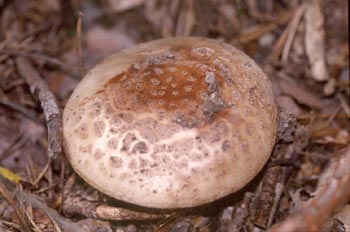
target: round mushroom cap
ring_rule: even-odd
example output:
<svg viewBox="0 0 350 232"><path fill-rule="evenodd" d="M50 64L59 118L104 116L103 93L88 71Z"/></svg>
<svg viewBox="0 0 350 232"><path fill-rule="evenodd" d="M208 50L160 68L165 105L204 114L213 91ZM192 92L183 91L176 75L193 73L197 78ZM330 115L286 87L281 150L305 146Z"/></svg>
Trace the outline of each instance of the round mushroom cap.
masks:
<svg viewBox="0 0 350 232"><path fill-rule="evenodd" d="M277 125L277 112L270 81L254 61L238 49L224 43L209 39L193 37L174 37L145 43L120 51L92 69L79 84L68 101L63 114L63 130L66 155L75 171L87 182L100 191L116 199L142 206L162 209L191 207L211 202L242 188L261 170L269 157L275 142Z"/></svg>

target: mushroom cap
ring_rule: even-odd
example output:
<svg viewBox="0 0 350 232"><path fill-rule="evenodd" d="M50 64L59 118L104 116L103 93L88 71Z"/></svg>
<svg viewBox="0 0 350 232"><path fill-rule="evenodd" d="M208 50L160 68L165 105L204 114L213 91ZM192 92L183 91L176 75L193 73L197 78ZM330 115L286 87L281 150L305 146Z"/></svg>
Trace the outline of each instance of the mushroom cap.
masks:
<svg viewBox="0 0 350 232"><path fill-rule="evenodd" d="M261 170L269 157L275 142L277 125L277 112L270 81L254 61L238 49L224 43L209 39L194 37L175 37L148 42L121 51L105 60L90 71L75 89L65 108L63 116L63 130L66 155L75 171L87 182L100 191L116 199L142 206L162 209L192 207L210 202L241 189Z"/></svg>

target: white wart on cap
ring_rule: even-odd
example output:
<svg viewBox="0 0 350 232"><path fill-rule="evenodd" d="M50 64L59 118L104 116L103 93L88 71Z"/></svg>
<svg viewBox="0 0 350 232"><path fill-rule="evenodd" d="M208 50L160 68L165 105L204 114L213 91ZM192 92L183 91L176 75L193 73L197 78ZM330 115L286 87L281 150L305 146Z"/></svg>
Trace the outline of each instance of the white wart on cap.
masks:
<svg viewBox="0 0 350 232"><path fill-rule="evenodd" d="M229 45L214 40L191 37L176 37L149 42L122 51L107 59L90 71L77 87L66 105L63 117L63 128L66 154L75 171L86 181L100 191L116 199L143 206L155 208L173 208L192 207L213 201L241 189L259 172L269 157L275 141L277 124L277 112L270 81L253 60L240 51Z"/></svg>

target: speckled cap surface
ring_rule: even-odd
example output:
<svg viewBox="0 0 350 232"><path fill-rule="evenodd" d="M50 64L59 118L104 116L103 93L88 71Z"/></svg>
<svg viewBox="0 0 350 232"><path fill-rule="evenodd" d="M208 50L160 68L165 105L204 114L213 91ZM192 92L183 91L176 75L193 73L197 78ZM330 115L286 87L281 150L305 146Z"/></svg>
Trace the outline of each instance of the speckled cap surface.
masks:
<svg viewBox="0 0 350 232"><path fill-rule="evenodd" d="M91 70L79 84L68 101L63 114L63 128L66 156L77 173L88 183L105 194L122 201L153 208L173 208L192 207L213 201L241 189L260 171L269 157L275 142L277 123L277 110L274 100L270 81L253 60L237 49L224 43L208 39L193 37L177 37L148 42L120 52L108 58Z"/></svg>

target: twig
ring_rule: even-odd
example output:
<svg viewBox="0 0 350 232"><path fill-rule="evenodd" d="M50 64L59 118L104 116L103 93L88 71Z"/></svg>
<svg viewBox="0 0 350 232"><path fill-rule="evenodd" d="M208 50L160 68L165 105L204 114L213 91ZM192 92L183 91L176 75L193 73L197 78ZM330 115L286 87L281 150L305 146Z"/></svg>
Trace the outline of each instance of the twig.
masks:
<svg viewBox="0 0 350 232"><path fill-rule="evenodd" d="M50 91L47 84L40 76L31 64L27 58L22 57L18 57L16 60L16 64L19 74L30 87L32 95L39 99L42 108L45 116L48 130L48 156L51 160L55 158L60 154L62 150L62 126L61 113L59 108L55 97Z"/></svg>
<svg viewBox="0 0 350 232"><path fill-rule="evenodd" d="M89 218L97 219L118 221L125 220L133 220L135 221L160 219L165 218L169 214L159 213L150 213L131 210L119 207L110 206L106 204L102 204L97 202L93 202L85 199L79 195L74 195L73 187L75 184L75 176L73 175L67 181L64 189L64 193L63 210L64 214L69 215L78 215L83 216Z"/></svg>
<svg viewBox="0 0 350 232"><path fill-rule="evenodd" d="M301 19L297 19L300 17L301 18L303 12L305 11L304 6L300 6L295 12L292 17L287 26L273 47L269 57L270 60L274 61L278 60L282 52L287 53L287 50L289 50L289 47L286 47L287 39L291 40L293 37L290 36L294 26L297 30L296 25L299 23L297 22ZM286 53L285 56L287 55Z"/></svg>
<svg viewBox="0 0 350 232"><path fill-rule="evenodd" d="M85 74L85 64L83 59L82 46L81 37L82 23L82 19L83 13L81 12L79 12L78 18L76 32L77 30L77 38L78 54L79 62L80 74L82 78Z"/></svg>
<svg viewBox="0 0 350 232"><path fill-rule="evenodd" d="M320 186L319 187L314 197L303 204L301 208L288 217L281 223L277 224L270 229L269 232L287 231L291 232L306 231L319 231L327 220L334 212L337 209L343 204L349 201L350 191L349 185L350 181L350 171L349 167L350 159L350 144L346 148L339 152L339 157L332 159L331 164L327 171L326 176L328 176L326 183Z"/></svg>
<svg viewBox="0 0 350 232"><path fill-rule="evenodd" d="M108 205L102 204L95 207L96 215L97 219L112 220L133 220L137 221L142 220L148 220L161 219L166 217L170 215L168 214L159 214L153 213L141 212L130 210L123 208L110 206Z"/></svg>
<svg viewBox="0 0 350 232"><path fill-rule="evenodd" d="M286 40L285 45L283 49L282 56L281 58L283 62L285 62L287 61L290 49L291 46L296 32L299 24L303 15L305 10L305 6L303 5L301 5L296 11L291 21L290 28L288 31L288 36Z"/></svg>
<svg viewBox="0 0 350 232"><path fill-rule="evenodd" d="M269 219L274 212L272 212L272 208L275 203L275 200L280 200L276 198L276 188L279 183L283 183L284 181L281 174L282 172L282 167L276 166L268 169L265 174L262 182L261 190L256 201L256 211L253 215L252 222L256 225L262 228L266 229L268 226Z"/></svg>
<svg viewBox="0 0 350 232"><path fill-rule="evenodd" d="M64 214L72 216L72 215L76 215L83 216L89 218L107 220L120 221L131 220L135 221L160 219L165 218L169 214L162 214L150 213L135 211L119 207L110 206L105 204L100 204L96 202L92 202L84 199L80 196L71 196L69 195L65 197L63 206L63 210Z"/></svg>
<svg viewBox="0 0 350 232"><path fill-rule="evenodd" d="M286 40L288 36L289 32L291 29L291 22L290 22L283 32L282 34L277 41L273 47L271 52L269 56L269 59L273 61L277 61L279 58L281 54Z"/></svg>
<svg viewBox="0 0 350 232"><path fill-rule="evenodd" d="M284 182L282 181L278 183L277 183L275 187L275 198L273 204L271 208L270 216L268 220L267 227L267 228L271 227L273 220L274 219L277 208L277 205L278 207L284 188ZM282 178L283 180L284 178L284 174ZM285 172L282 173L285 174Z"/></svg>
<svg viewBox="0 0 350 232"><path fill-rule="evenodd" d="M33 186L36 186L44 175L48 169L51 164L51 160L49 160L43 169L36 178L33 182L33 184L32 182Z"/></svg>
<svg viewBox="0 0 350 232"><path fill-rule="evenodd" d="M43 192L47 192L46 191L55 187L58 185L58 182L54 182L54 183L49 185L45 187L43 187L37 190L33 191L33 193L38 194Z"/></svg>

